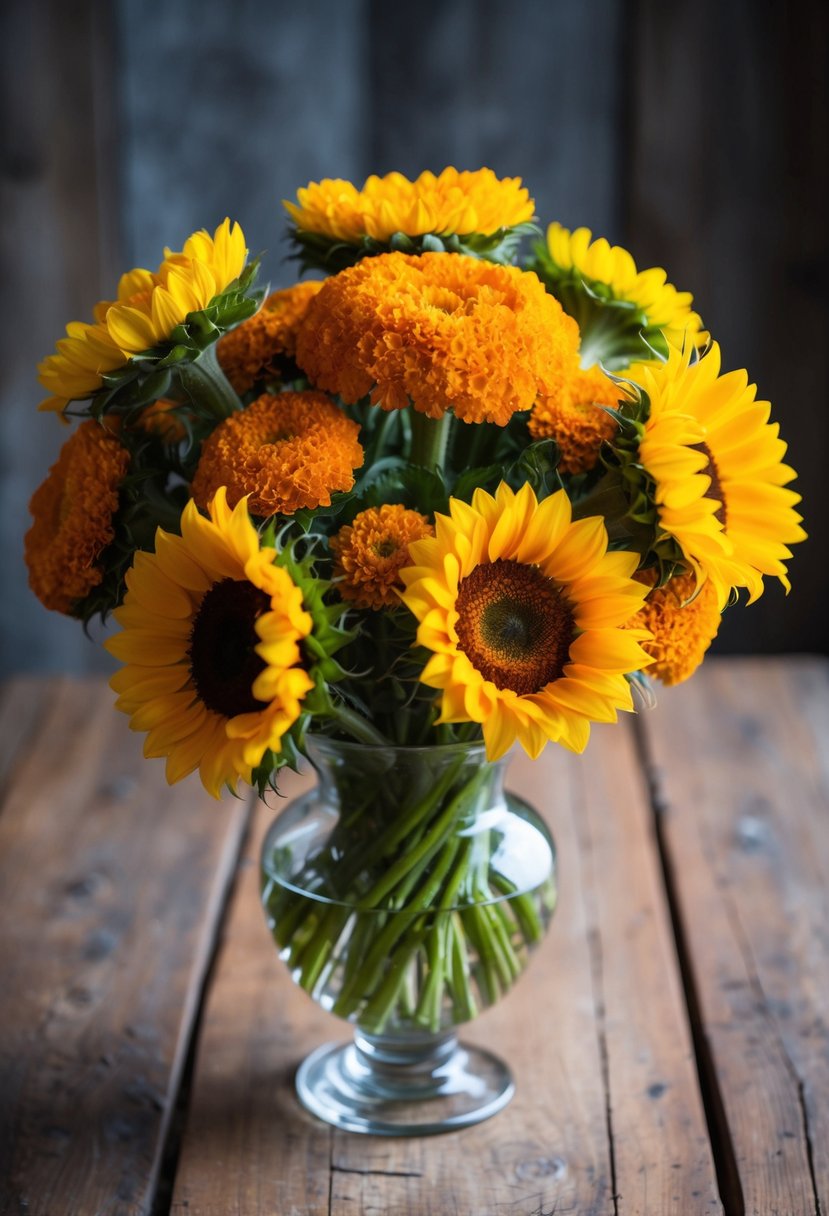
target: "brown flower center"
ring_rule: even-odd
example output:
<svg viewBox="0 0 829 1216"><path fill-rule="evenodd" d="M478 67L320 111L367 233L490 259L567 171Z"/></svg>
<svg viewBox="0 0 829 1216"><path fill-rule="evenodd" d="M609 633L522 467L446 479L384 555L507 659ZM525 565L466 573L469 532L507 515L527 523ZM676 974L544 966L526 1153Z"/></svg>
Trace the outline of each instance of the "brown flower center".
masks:
<svg viewBox="0 0 829 1216"><path fill-rule="evenodd" d="M710 484L705 496L717 501L721 504L714 516L725 530L727 523L727 514L726 503L718 468L710 449L706 443L691 445L693 449L701 452L706 456L708 463L701 471L710 478Z"/></svg>
<svg viewBox="0 0 829 1216"><path fill-rule="evenodd" d="M381 558L388 558L393 556L398 550L398 545L396 541L390 538L386 538L373 544L374 553Z"/></svg>
<svg viewBox="0 0 829 1216"><path fill-rule="evenodd" d="M562 676L574 635L574 621L571 609L557 586L536 567L511 560L499 559L490 564L477 566L459 585L457 601L458 620L456 628L461 648L481 675L502 690L510 689L520 695L534 693Z"/></svg>
<svg viewBox="0 0 829 1216"><path fill-rule="evenodd" d="M204 596L193 625L189 651L192 678L199 697L207 708L227 718L261 710L265 703L252 696L252 684L266 665L254 649L261 641L255 629L255 620L270 607L270 600L266 593L249 582L227 578L213 585Z"/></svg>

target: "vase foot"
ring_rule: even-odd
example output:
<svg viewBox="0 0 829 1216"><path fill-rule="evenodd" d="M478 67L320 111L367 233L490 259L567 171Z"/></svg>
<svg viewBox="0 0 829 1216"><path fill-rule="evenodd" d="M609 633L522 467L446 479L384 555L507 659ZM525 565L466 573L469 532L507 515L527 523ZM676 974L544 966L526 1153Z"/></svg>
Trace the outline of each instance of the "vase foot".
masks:
<svg viewBox="0 0 829 1216"><path fill-rule="evenodd" d="M301 1103L316 1117L348 1131L385 1136L433 1135L455 1130L483 1121L501 1110L514 1094L514 1082L507 1066L487 1050L458 1043L454 1034L416 1038L404 1041L357 1032L353 1043L324 1045L306 1058L297 1072L296 1087Z"/></svg>

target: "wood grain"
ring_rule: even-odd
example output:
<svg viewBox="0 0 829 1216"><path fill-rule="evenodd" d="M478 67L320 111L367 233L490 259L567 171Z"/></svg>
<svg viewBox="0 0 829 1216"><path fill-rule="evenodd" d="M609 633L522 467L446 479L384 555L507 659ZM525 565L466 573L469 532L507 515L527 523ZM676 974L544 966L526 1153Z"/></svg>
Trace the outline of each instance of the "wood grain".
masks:
<svg viewBox="0 0 829 1216"><path fill-rule="evenodd" d="M173 1208L177 1216L250 1216L277 1211L305 1216L343 1216L357 1211L395 1216L418 1216L427 1211L472 1216L520 1216L550 1212L608 1216L612 1213L713 1213L719 1208L665 908L658 889L658 866L648 828L648 806L627 730L597 731L588 762L551 750L536 764L516 758L512 785L547 813L558 841L563 896L548 939L514 994L464 1030L467 1040L494 1047L508 1059L516 1075L518 1093L506 1111L481 1126L435 1139L384 1140L335 1132L303 1113L292 1092L292 1073L306 1051L329 1038L347 1038L346 1028L317 1009L290 981L275 956L259 907L254 857L268 814L260 810L250 861L236 892L204 1015L189 1116L177 1174ZM612 1127L618 1195L614 1200L610 1131ZM594 798L597 814L585 809Z"/></svg>
<svg viewBox="0 0 829 1216"><path fill-rule="evenodd" d="M226 889L232 875L248 809L243 801L216 804L191 783L167 790L161 764L146 762L123 717L113 710L111 693L97 681L59 682L50 686L47 707L12 776L0 822L0 904L3 910L0 1009L0 1214L36 1216L134 1216L150 1212L165 1133Z"/></svg>
<svg viewBox="0 0 829 1216"><path fill-rule="evenodd" d="M643 721L662 817L662 831L670 862L700 1010L701 1029L710 1050L732 1142L745 1212L750 1215L809 1216L829 1210L829 1027L826 1020L829 989L829 765L825 745L829 724L829 670L824 660L733 660L707 664L688 685L664 694L659 709Z"/></svg>

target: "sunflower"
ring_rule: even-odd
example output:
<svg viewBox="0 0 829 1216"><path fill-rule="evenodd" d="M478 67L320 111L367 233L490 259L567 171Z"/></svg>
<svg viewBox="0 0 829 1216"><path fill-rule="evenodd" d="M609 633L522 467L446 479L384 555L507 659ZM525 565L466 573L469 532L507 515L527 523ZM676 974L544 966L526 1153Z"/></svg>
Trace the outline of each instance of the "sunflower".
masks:
<svg viewBox="0 0 829 1216"><path fill-rule="evenodd" d="M392 253L369 258L327 280L309 307L297 337L297 362L317 387L339 394L346 403L354 403L369 393L372 402L389 411L409 406L435 420L450 409L465 422L489 421L505 426L514 412L530 408L538 395L553 396L578 362L578 329L533 274L455 254L425 254L419 257Z"/></svg>
<svg viewBox="0 0 829 1216"><path fill-rule="evenodd" d="M171 785L198 768L205 788L217 799L225 783L235 789L239 777L247 783L268 748L279 753L282 738L300 715L300 703L314 685L301 663L300 643L311 631L312 621L302 602L302 594L285 569L274 564L275 550L262 547L242 501L231 511L221 489L211 504L209 520L199 514L192 500L181 515L181 537L158 529L154 554L138 552L128 575L125 603L113 613L122 630L104 643L109 651L126 665L109 681L118 696L117 707L130 715L131 729L148 732L143 751L147 757L167 756L166 776Z"/></svg>
<svg viewBox="0 0 829 1216"><path fill-rule="evenodd" d="M277 513L291 514L300 509L331 505L331 492L349 490L354 484L353 470L363 464L363 450L358 440L359 426L323 393L309 391L262 395L243 410L235 412L217 427L204 443L192 487L193 499L204 508L221 485L227 487L227 496L231 506L248 494L250 511L266 518Z"/></svg>
<svg viewBox="0 0 829 1216"><path fill-rule="evenodd" d="M281 379L285 370L295 355L297 330L310 302L322 286L320 281L306 281L273 293L266 299L258 312L222 337L217 344L217 354L220 365L237 394L245 394L257 384Z"/></svg>
<svg viewBox="0 0 829 1216"><path fill-rule="evenodd" d="M203 310L242 273L247 253L241 228L226 218L211 237L205 230L191 234L180 253L167 250L156 274L140 267L122 276L115 301L101 301L94 310L94 323L71 322L67 328L66 337L57 343L56 353L46 358L38 367L40 382L50 395L38 408L62 413L71 400L86 399L102 387L104 375L126 364L132 357L167 340L175 328L191 313Z"/></svg>
<svg viewBox="0 0 829 1216"><path fill-rule="evenodd" d="M303 249L321 254L323 264L334 260L338 268L354 260L354 248L370 254L400 245L409 253L430 247L462 249L497 258L510 243L508 234L533 220L534 204L520 178L499 179L492 170L459 171L449 166L438 175L426 171L412 182L397 171L382 177L370 176L361 189L342 179L325 179L298 190L296 203L283 200L294 226L294 241Z"/></svg>
<svg viewBox="0 0 829 1216"><path fill-rule="evenodd" d="M590 229L580 228L572 232L556 222L548 227L546 245L536 247L537 256L533 266L552 292L578 321L582 335L581 354L583 367L600 363L610 369L626 368L632 361L650 358L648 346L665 355L670 345L704 346L708 339L700 318L691 308L693 298L689 292L681 292L668 282L666 272L659 267L639 271L630 253L620 246L612 246L604 237L593 241Z"/></svg>
<svg viewBox="0 0 829 1216"><path fill-rule="evenodd" d="M667 686L684 682L696 671L717 634L721 620L721 613L713 583L709 580L698 589L693 574L684 574L671 579L661 587L655 587L656 575L655 571L641 571L635 577L650 589L642 609L631 619L630 626L647 630L652 636L641 644L653 661L647 672Z"/></svg>
<svg viewBox="0 0 829 1216"><path fill-rule="evenodd" d="M434 530L425 515L398 504L386 504L366 509L358 514L351 525L344 526L329 540L330 548L335 557L334 576L340 580L337 585L342 598L362 608L378 610L400 604L397 589L403 586L400 576L400 569L409 563L409 544L434 534Z"/></svg>
<svg viewBox="0 0 829 1216"><path fill-rule="evenodd" d="M44 483L35 492L29 505L34 522L25 537L24 546L30 586L45 607L67 614L104 579L98 559L115 537L114 520L119 504L119 488L129 468L129 454L116 437L93 420L81 424L63 446Z"/></svg>
<svg viewBox="0 0 829 1216"><path fill-rule="evenodd" d="M531 436L535 439L552 438L556 440L560 455L558 466L560 472L573 475L592 470L597 464L602 443L613 438L618 428L618 423L602 406L615 407L618 403L620 391L616 383L599 368L576 369L555 398L539 398L533 407L528 425Z"/></svg>
<svg viewBox="0 0 829 1216"><path fill-rule="evenodd" d="M413 565L400 571L406 588L402 598L419 621L417 643L433 652L419 679L442 692L440 722L481 722L489 759L503 755L517 738L534 758L550 740L580 752L587 745L590 721L614 721L618 710L633 709L627 675L651 662L638 642L648 636L644 631L622 628L642 605L647 589L631 577L639 564L636 554L609 551L604 522L598 516L572 522L570 502L563 490L539 502L527 483L516 494L503 482L494 496L477 489L471 505L450 498L450 516L437 515L435 538L415 542L410 548Z"/></svg>
<svg viewBox="0 0 829 1216"><path fill-rule="evenodd" d="M720 351L716 342L702 359L693 359L691 350L671 349L668 360L631 367L629 375L649 396L649 413L638 448L638 461L652 482L660 532L675 541L700 584L710 577L716 588L719 606L724 606L735 588L747 587L751 603L763 592L763 576L777 577L788 591L790 586L784 561L792 556L788 545L806 539L794 506L801 497L785 487L797 474L782 462L787 446L779 437L779 425L769 423L770 404L756 399L756 387L749 384L745 370L720 375Z"/></svg>

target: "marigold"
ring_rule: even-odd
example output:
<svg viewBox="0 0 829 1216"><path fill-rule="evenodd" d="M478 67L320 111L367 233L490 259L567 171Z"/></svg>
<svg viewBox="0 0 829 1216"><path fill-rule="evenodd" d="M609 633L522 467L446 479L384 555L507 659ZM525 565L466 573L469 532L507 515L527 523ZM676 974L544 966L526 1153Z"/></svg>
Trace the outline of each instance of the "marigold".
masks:
<svg viewBox="0 0 829 1216"><path fill-rule="evenodd" d="M97 561L114 537L114 519L119 503L119 488L128 470L129 454L116 437L92 420L81 424L63 446L44 483L35 492L29 504L34 523L25 536L25 557L29 572L29 586L47 608L67 614L102 581L103 573Z"/></svg>
<svg viewBox="0 0 829 1216"><path fill-rule="evenodd" d="M367 395L386 411L409 406L432 418L440 418L450 407L462 421L506 424L514 412L530 408L538 395L554 396L578 362L578 328L532 273L448 253L414 256L394 253L369 258L325 281L309 308L297 338L297 362L316 386L339 394L350 404Z"/></svg>
<svg viewBox="0 0 829 1216"><path fill-rule="evenodd" d="M178 403L166 399L160 398L143 409L138 416L137 425L144 431L155 436L167 444L175 444L184 439L187 433L187 428L180 415Z"/></svg>
<svg viewBox="0 0 829 1216"><path fill-rule="evenodd" d="M616 407L620 392L615 382L597 367L585 370L579 369L569 378L556 398L539 398L533 407L529 423L530 433L534 439L553 438L558 444L560 455L558 468L563 473L574 475L591 470L596 465L602 443L612 438L618 428L616 421L601 406Z"/></svg>
<svg viewBox="0 0 829 1216"><path fill-rule="evenodd" d="M413 182L397 172L382 177L370 176L360 191L350 182L338 179L325 179L298 190L296 204L285 200L283 204L298 229L354 244L367 236L378 242L386 242L398 232L412 237L427 234L489 234L530 221L534 213L534 204L520 178L499 179L492 170L459 171L449 166L436 176L427 170Z"/></svg>
<svg viewBox="0 0 829 1216"><path fill-rule="evenodd" d="M322 286L322 282L310 280L273 293L266 299L258 312L222 337L217 344L217 357L224 372L236 392L242 395L258 384L281 379L286 361L293 359L296 349L296 332L310 302Z"/></svg>
<svg viewBox="0 0 829 1216"><path fill-rule="evenodd" d="M516 739L535 758L549 740L581 752L588 740L591 721L615 721L618 710L632 710L633 703L626 675L650 663L638 641L647 636L642 630L621 629L640 608L647 590L632 578L638 562L637 554L609 550L606 529L600 516L572 522L570 501L563 489L540 502L526 482L516 494L503 482L494 497L478 488L471 505L450 498L450 516L436 516L436 538L415 542L410 549L413 564L400 572L407 589L402 598L419 622L417 643L433 652L419 679L427 685L441 690L441 722L481 722L489 759L503 755Z"/></svg>
<svg viewBox="0 0 829 1216"><path fill-rule="evenodd" d="M154 554L138 551L127 577L127 595L114 615L122 630L105 642L106 648L125 665L109 682L118 695L117 707L129 715L132 730L148 732L143 753L148 757L167 756L166 777L173 784L198 767L204 787L217 799L224 784L235 787L239 778L248 783L267 749L279 752L283 736L300 715L301 702L314 683L301 664L300 642L312 631L312 618L303 606L302 594L286 570L274 564L275 550L263 547L242 501L232 512L221 489L211 504L209 520L200 516L191 500L181 516L181 537L158 529Z"/></svg>
<svg viewBox="0 0 829 1216"><path fill-rule="evenodd" d="M56 353L46 358L38 367L40 382L51 395L40 404L40 410L63 412L71 400L86 399L101 388L103 375L127 363L131 358L165 340L189 313L202 310L240 275L248 255L240 226L225 219L211 237L205 230L192 234L178 253L167 250L156 274L139 267L121 277L116 301L102 301L94 308L94 323L71 322L67 327L66 337L57 343Z"/></svg>
<svg viewBox="0 0 829 1216"><path fill-rule="evenodd" d="M425 515L398 504L386 504L364 510L357 515L352 524L343 527L328 542L335 557L334 574L339 580L338 589L342 597L362 608L379 610L400 603L397 589L404 587L398 572L410 561L408 544L434 534L434 530Z"/></svg>
<svg viewBox="0 0 829 1216"><path fill-rule="evenodd" d="M249 510L256 515L266 517L279 513L291 514L299 509L330 505L332 492L351 489L354 481L353 471L363 463L363 450L358 440L359 426L322 393L307 391L263 395L222 422L205 441L192 485L193 498L204 509L220 486L226 486L228 501L233 507L243 496L249 495Z"/></svg>
<svg viewBox="0 0 829 1216"><path fill-rule="evenodd" d="M653 661L647 672L667 685L678 684L689 678L699 666L718 631L721 619L716 590L710 579L697 589L695 576L689 573L677 576L660 588L655 588L656 574L652 570L636 573L636 579L652 589L641 609L630 622L631 627L648 630L652 637L641 644Z"/></svg>

